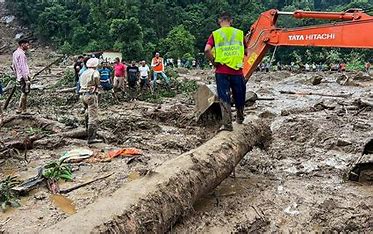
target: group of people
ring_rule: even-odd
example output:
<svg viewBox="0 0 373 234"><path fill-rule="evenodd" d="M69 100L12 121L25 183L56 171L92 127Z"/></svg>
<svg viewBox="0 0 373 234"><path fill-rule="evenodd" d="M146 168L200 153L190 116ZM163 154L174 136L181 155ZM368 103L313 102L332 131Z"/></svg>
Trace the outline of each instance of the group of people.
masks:
<svg viewBox="0 0 373 234"><path fill-rule="evenodd" d="M84 108L88 138L88 144L100 142L96 137L98 126L97 117L98 119L98 92L100 88L106 91L112 91L113 95L119 91L125 92L127 89L127 84L131 100L135 100L138 82L143 91L150 85L152 90L155 90L158 77L162 77L169 86L170 80L166 75L164 69L164 60L157 52L151 62L151 70L145 61L141 61L139 67L134 60L131 64L127 65L117 57L112 67L107 63L100 64L99 59L79 56L74 66L76 83L76 89ZM22 39L18 43L18 48L13 52L12 68L20 87L21 95L19 102L18 108L16 112L20 114L27 112L27 98L30 92L30 86L31 82L30 73L26 53L30 46L30 41ZM153 76L149 77L152 69Z"/></svg>
<svg viewBox="0 0 373 234"><path fill-rule="evenodd" d="M111 68L107 62L100 64L99 58L89 58L79 57L74 66L77 85L77 91L84 106L86 121L86 125L88 137L88 144L102 142L96 138L98 126L97 117L98 119L98 92L100 88L106 91L112 91L115 98L115 92L126 92L127 89L131 101L136 99L136 91L139 82L142 90L146 89L149 82L152 90L155 90L158 76L160 76L165 79L168 86L169 84L169 79L164 72L164 63L162 58L157 52L152 60L151 65L153 72L153 78L150 77L150 69L145 61L141 61L139 67L134 60L128 65L127 65L117 57L113 66Z"/></svg>
<svg viewBox="0 0 373 234"><path fill-rule="evenodd" d="M130 101L136 100L137 94L138 86L142 92L147 90L149 87L153 92L156 88L157 81L159 76L164 79L167 85L169 86L170 80L165 73L164 59L157 52L151 62L151 69L147 64L145 60L139 62L133 61L127 65L122 58L116 58L114 64L112 65L107 62L103 62L98 65L97 70L100 75L100 87L105 91L111 91L115 97L115 93L120 91L124 92L128 91ZM77 93L79 93L80 87L80 78L84 71L87 70L87 61L91 58L87 57L79 56L74 66L75 74L75 78L77 85Z"/></svg>
<svg viewBox="0 0 373 234"><path fill-rule="evenodd" d="M107 63L100 64L99 58L85 58L80 56L74 66L77 85L77 90L81 101L85 108L86 127L87 131L89 144L100 142L96 137L98 126L98 91L101 87L104 90L113 90L113 93L120 91L126 91L126 84L131 92L131 100L135 99L135 91L139 82L141 88L146 88L149 81L153 91L156 87L158 77L162 77L168 85L170 81L164 71L165 63L157 52L151 62L151 68L148 67L145 61L140 62L138 67L135 61L127 65L117 57L112 67ZM237 29L232 27L232 19L229 13L222 13L218 20L221 28L213 32L208 39L205 49L205 55L216 68L216 78L217 88L222 114L222 126L220 130L232 131L231 90L234 98L237 113L236 122L241 125L244 120L244 111L246 88L245 80L242 71L245 47L243 31ZM29 49L30 45L29 41L25 40L20 40L18 49L13 54L13 69L20 85L22 94L19 102L18 113L26 112L27 102L27 97L30 91L30 73L25 52ZM153 77L149 77L151 69L153 73Z"/></svg>

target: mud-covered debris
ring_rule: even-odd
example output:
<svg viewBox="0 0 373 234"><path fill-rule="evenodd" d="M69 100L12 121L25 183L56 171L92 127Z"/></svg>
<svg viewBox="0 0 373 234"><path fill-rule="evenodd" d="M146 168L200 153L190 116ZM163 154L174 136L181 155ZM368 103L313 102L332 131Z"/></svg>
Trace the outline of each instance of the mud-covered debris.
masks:
<svg viewBox="0 0 373 234"><path fill-rule="evenodd" d="M38 192L34 195L34 199L37 200L43 200L47 198L48 194L46 192L42 191L39 192Z"/></svg>
<svg viewBox="0 0 373 234"><path fill-rule="evenodd" d="M142 150L134 148L124 148L120 149L112 150L107 153L109 158L122 157L129 157L138 156L143 154Z"/></svg>
<svg viewBox="0 0 373 234"><path fill-rule="evenodd" d="M311 81L312 85L317 85L321 84L321 83L323 79L323 77L319 75L317 75L313 77Z"/></svg>
<svg viewBox="0 0 373 234"><path fill-rule="evenodd" d="M337 202L332 198L328 198L330 199L327 199L320 204L318 208L326 211L330 211L337 208Z"/></svg>
<svg viewBox="0 0 373 234"><path fill-rule="evenodd" d="M363 182L373 182L373 139L370 139L364 146L363 151L362 149L362 154L356 161L352 166L352 168L350 171L348 176L349 180Z"/></svg>
<svg viewBox="0 0 373 234"><path fill-rule="evenodd" d="M261 118L275 118L277 115L274 113L269 111L265 111L260 113L257 115Z"/></svg>
<svg viewBox="0 0 373 234"><path fill-rule="evenodd" d="M246 223L244 223L236 224L235 228L233 229L236 230L232 233L262 233L266 232L267 228L270 223L270 221L266 219L257 217L255 219Z"/></svg>
<svg viewBox="0 0 373 234"><path fill-rule="evenodd" d="M300 214L300 213L297 209L298 205L295 203L294 203L290 205L284 209L284 213L291 216L296 216Z"/></svg>
<svg viewBox="0 0 373 234"><path fill-rule="evenodd" d="M81 148L77 148L73 149L64 153L60 160L64 160L66 162L80 162L84 160L93 156L93 151L89 149Z"/></svg>
<svg viewBox="0 0 373 234"><path fill-rule="evenodd" d="M356 74L353 78L353 80L360 81L369 81L373 80L371 76L368 74L364 72L360 72Z"/></svg>
<svg viewBox="0 0 373 234"><path fill-rule="evenodd" d="M336 143L336 146L343 146L341 147L345 146L352 145L352 142L348 141L344 139L338 139Z"/></svg>

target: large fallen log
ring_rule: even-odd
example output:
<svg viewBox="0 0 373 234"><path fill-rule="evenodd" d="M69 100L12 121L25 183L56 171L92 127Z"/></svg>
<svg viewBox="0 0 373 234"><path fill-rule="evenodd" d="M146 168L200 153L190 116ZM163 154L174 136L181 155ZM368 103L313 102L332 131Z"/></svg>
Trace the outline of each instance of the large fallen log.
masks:
<svg viewBox="0 0 373 234"><path fill-rule="evenodd" d="M264 144L269 141L271 135L269 126L258 120L254 120L246 125L234 125L234 132L221 132L212 139L201 146L176 158L166 162L154 170L149 172L141 179L129 182L119 189L109 197L100 199L74 215L42 231L44 233L162 233L168 231L177 220L190 211L195 201L221 183L232 171L245 154L255 146Z"/></svg>
<svg viewBox="0 0 373 234"><path fill-rule="evenodd" d="M17 125L22 124L26 125L29 127L36 127L56 133L60 132L67 127L62 123L53 120L35 116L36 115L14 115L7 118L4 118L0 127L7 126Z"/></svg>

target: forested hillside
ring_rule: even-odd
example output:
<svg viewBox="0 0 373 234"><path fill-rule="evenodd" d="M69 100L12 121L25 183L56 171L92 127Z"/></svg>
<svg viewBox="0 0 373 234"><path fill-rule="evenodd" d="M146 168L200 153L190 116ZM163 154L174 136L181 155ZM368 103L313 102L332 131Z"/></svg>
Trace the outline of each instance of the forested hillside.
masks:
<svg viewBox="0 0 373 234"><path fill-rule="evenodd" d="M360 8L368 10L373 7L373 0L234 0L208 0L204 1L194 0L88 0L6 0L7 7L26 24L31 26L38 37L42 40L55 45L65 53L75 53L85 51L108 50L118 50L123 52L125 59L140 59L148 57L155 51L159 51L169 57L180 58L196 57L202 51L207 38L211 31L216 28L216 16L223 10L230 11L235 19L234 25L246 32L260 13L268 9L273 8L289 11L297 9L314 10L342 11L351 8ZM359 62L369 59L369 51L343 50L338 49L290 48L281 48L276 55L276 59L284 63L291 61L300 62L336 62L344 58L348 61ZM313 24L314 20L297 21L290 18L280 19L280 25L292 26Z"/></svg>

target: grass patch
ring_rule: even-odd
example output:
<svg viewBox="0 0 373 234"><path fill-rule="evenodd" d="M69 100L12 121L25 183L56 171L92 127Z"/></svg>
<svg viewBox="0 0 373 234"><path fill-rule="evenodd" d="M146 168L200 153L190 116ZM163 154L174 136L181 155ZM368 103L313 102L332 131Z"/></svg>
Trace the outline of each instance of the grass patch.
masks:
<svg viewBox="0 0 373 234"><path fill-rule="evenodd" d="M74 87L76 85L75 80L75 75L73 71L69 69L66 69L64 72L64 73L63 77L58 80L55 85L54 88L69 87Z"/></svg>
<svg viewBox="0 0 373 234"><path fill-rule="evenodd" d="M12 188L19 184L21 182L16 179L16 177L12 177L8 176L7 178L1 181L0 182L0 203L2 212L5 212L8 208L15 207L13 208L20 207L20 204L18 199L16 195L12 190Z"/></svg>
<svg viewBox="0 0 373 234"><path fill-rule="evenodd" d="M183 94L188 95L192 94L196 92L198 88L197 82L192 80L179 81L176 79L179 75L178 74L175 70L171 69L166 69L166 75L171 78L170 79L170 87L168 87L163 81L161 84L157 84L157 88L155 92L153 94L149 91L141 95L140 95L139 99L145 101L153 103L162 103L164 98L172 98L179 94Z"/></svg>

